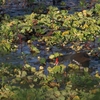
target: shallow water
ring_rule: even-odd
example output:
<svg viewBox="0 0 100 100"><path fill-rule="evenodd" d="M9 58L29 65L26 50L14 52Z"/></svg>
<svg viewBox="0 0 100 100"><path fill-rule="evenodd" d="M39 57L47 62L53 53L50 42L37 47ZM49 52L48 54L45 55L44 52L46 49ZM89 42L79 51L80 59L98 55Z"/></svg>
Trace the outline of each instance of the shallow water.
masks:
<svg viewBox="0 0 100 100"><path fill-rule="evenodd" d="M22 16L26 14L31 14L32 12L32 8L33 10L32 6L28 7L26 5L28 4L24 1L26 0L13 0L9 1L11 0L6 0L6 4L2 6L4 11L4 13L8 14L12 17L17 16ZM76 11L80 11L79 4L80 0L63 0L61 1L65 1L66 5L67 6L71 7L72 10L69 10L69 13L74 13ZM46 3L45 0L43 0L42 3L46 5L52 5L52 0L46 0ZM35 0L36 3L40 3L39 0ZM90 2L90 0L86 0L86 2ZM58 5L55 5L59 7L59 3ZM34 4L33 7L35 6Z"/></svg>
<svg viewBox="0 0 100 100"><path fill-rule="evenodd" d="M50 55L55 53L58 52L64 54L62 55L67 55L75 53L75 51L73 50L67 50L60 47L55 46L49 47L45 46L47 45L41 45L41 43L37 41L34 41L33 44L35 46L40 50L40 53L36 54L37 53L31 53L29 46L28 47L27 43L23 43L22 46L22 50L20 47L20 43L18 46L18 50L14 51L16 52L11 52L10 54L2 56L0 56L0 63L6 63L15 65L19 65L24 66L25 64L29 64L30 66L35 67L38 71L40 67L40 66L44 67L44 73L46 74L48 73L47 69L48 67L52 67L55 66L53 61L50 62L46 61L46 64L44 64L40 63L40 62L39 58L43 58L48 59ZM96 73L94 72L98 71L100 74L100 59L96 60L98 59L92 59L91 57L90 66L88 66L94 70L92 73L92 75ZM60 64L62 63L63 64L67 66L69 63L69 61L65 60L63 60ZM69 44L64 47L67 48L68 48ZM48 51L47 47L48 48L50 49Z"/></svg>

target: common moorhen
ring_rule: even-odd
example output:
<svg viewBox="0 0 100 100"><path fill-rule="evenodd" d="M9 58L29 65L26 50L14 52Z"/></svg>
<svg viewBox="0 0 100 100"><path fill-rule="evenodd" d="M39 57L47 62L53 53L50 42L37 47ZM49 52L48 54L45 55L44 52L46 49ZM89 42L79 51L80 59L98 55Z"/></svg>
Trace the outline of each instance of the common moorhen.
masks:
<svg viewBox="0 0 100 100"><path fill-rule="evenodd" d="M71 55L67 55L59 56L58 58L59 62L65 62L67 60L71 62L72 63L74 63L80 66L84 67L88 67L89 65L90 59L89 55L85 52L79 52L81 53L76 53Z"/></svg>

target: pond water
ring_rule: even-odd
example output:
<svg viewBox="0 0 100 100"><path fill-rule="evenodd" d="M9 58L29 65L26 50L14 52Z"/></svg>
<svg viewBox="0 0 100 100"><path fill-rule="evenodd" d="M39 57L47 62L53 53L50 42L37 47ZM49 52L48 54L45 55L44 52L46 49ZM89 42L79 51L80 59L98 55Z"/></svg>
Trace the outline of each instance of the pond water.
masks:
<svg viewBox="0 0 100 100"><path fill-rule="evenodd" d="M0 61L1 63L5 63L5 62L9 64L20 65L22 66L26 64L26 63L34 67L35 67L38 71L41 66L45 67L44 68L45 73L47 73L47 67L51 66L50 67L54 66L54 62L50 62L46 61L46 64L41 64L39 58L41 59L42 58L48 59L50 55L55 53L56 52L61 52L62 54L66 54L66 52L61 49L60 48L55 46L49 47L45 45L41 45L41 42L35 41L34 40L33 45L36 46L40 51L40 53L39 54L31 53L29 46L28 47L27 43L23 43L22 45L22 49L19 47L21 46L19 43L18 48L19 49L14 52L9 53L11 54L5 55L0 57ZM65 64L69 64L65 62L67 62L68 61L64 62Z"/></svg>
<svg viewBox="0 0 100 100"><path fill-rule="evenodd" d="M46 0L46 3L45 0L35 0L35 1L33 5L32 6L28 7L26 6L27 4L28 3L24 0L6 0L6 4L2 6L4 13L9 14L11 17L24 15L27 14L31 14L31 13L33 9L36 5L34 5L35 4L39 4L39 1L43 2L41 3L43 4L49 6L47 5L52 5L52 0ZM79 4L80 0L61 0L63 1L67 4L65 5L71 8L69 11L69 13L72 13L76 11L80 11ZM88 3L90 3L91 0L84 0ZM59 4L55 6L59 7L57 8L61 8L63 6L59 6Z"/></svg>
<svg viewBox="0 0 100 100"><path fill-rule="evenodd" d="M64 55L71 55L75 53L75 51L70 48L71 46L71 44L68 44L64 46L64 48L57 46L53 46L49 47L45 45L41 44L41 42L35 41L34 40L32 45L36 46L40 51L40 53L36 54L37 53L32 53L30 49L30 48L27 43L23 43L22 45L22 49L19 47L21 46L19 43L18 48L19 49L14 52L9 53L11 54L5 55L0 57L0 63L5 63L5 62L9 64L18 65L25 66L23 65L28 64L33 67L35 67L38 71L42 66L44 69L44 73L46 74L48 73L47 69L48 67L52 67L56 65L54 65L55 60L48 62L50 61L46 61L46 63L44 64L41 63L40 59L43 58L46 60L48 59L50 55L52 55L57 52L58 52ZM91 57L91 54L90 56L90 60L91 58L89 68L92 68L93 70L92 75L95 74L96 71L99 71L100 73L100 59L94 58ZM58 64L62 64L61 63L65 65L67 67L70 62L68 60L62 59L64 60L60 63ZM86 48L84 51L88 52L87 51ZM79 45L81 46L80 43ZM84 45L83 43L82 45Z"/></svg>

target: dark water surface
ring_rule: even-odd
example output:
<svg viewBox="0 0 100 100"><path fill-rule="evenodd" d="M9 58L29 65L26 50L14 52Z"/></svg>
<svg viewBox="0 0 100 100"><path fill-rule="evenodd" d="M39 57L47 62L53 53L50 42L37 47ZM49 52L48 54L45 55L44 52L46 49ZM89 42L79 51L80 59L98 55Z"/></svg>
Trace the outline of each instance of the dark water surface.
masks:
<svg viewBox="0 0 100 100"><path fill-rule="evenodd" d="M52 5L52 0L43 0L42 2L38 2L42 0L34 0L36 1L32 4L34 5L28 6L27 7L27 2L26 4L25 0L6 0L6 4L2 6L4 10L4 13L6 13L10 15L11 17L16 16L21 16L27 14L31 14L32 13L32 9L34 8L31 8L36 6L34 4L40 4L41 6L41 3L48 6L48 5ZM75 11L79 11L80 10L79 5L80 0L63 0L61 1L65 1L66 5L67 6L72 7L70 8L73 10L69 11L69 13L73 13ZM92 0L86 0L86 2L90 2ZM56 5L57 7L61 7L58 5L60 4ZM40 5L36 5L38 6Z"/></svg>

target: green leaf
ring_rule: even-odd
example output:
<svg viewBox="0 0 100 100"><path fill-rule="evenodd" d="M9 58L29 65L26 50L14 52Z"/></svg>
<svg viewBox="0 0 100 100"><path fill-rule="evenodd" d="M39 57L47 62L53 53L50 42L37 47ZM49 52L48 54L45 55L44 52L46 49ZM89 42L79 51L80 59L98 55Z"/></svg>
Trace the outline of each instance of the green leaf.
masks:
<svg viewBox="0 0 100 100"><path fill-rule="evenodd" d="M30 46L31 51L36 53L40 53L39 49L36 49L38 48L33 45Z"/></svg>
<svg viewBox="0 0 100 100"><path fill-rule="evenodd" d="M17 81L19 82L20 80L21 82L21 78L19 77L17 77L16 80Z"/></svg>
<svg viewBox="0 0 100 100"><path fill-rule="evenodd" d="M50 55L49 58L52 59L56 58L57 57L62 55L62 53L60 53L56 52L56 53Z"/></svg>
<svg viewBox="0 0 100 100"><path fill-rule="evenodd" d="M65 65L60 65L56 66L52 67L54 68L48 67L47 71L48 69L49 73L63 73L63 72L66 67Z"/></svg>
<svg viewBox="0 0 100 100"><path fill-rule="evenodd" d="M54 59L55 57L53 54L49 56L50 59Z"/></svg>
<svg viewBox="0 0 100 100"><path fill-rule="evenodd" d="M61 96L56 99L58 100L65 100L65 97L63 96Z"/></svg>
<svg viewBox="0 0 100 100"><path fill-rule="evenodd" d="M31 72L36 72L36 68L35 67L31 67Z"/></svg>
<svg viewBox="0 0 100 100"><path fill-rule="evenodd" d="M57 98L60 97L61 94L60 91L54 91L54 94Z"/></svg>
<svg viewBox="0 0 100 100"><path fill-rule="evenodd" d="M45 64L46 62L46 58L40 58L40 64Z"/></svg>
<svg viewBox="0 0 100 100"><path fill-rule="evenodd" d="M26 64L25 63L24 68L30 68L32 67L28 64Z"/></svg>
<svg viewBox="0 0 100 100"><path fill-rule="evenodd" d="M66 90L62 90L61 93L64 97L65 96L67 95L67 91Z"/></svg>
<svg viewBox="0 0 100 100"><path fill-rule="evenodd" d="M25 77L27 74L27 72L26 71L22 71L21 77Z"/></svg>
<svg viewBox="0 0 100 100"><path fill-rule="evenodd" d="M63 54L57 52L53 54L55 55L53 56L57 57L62 55Z"/></svg>

